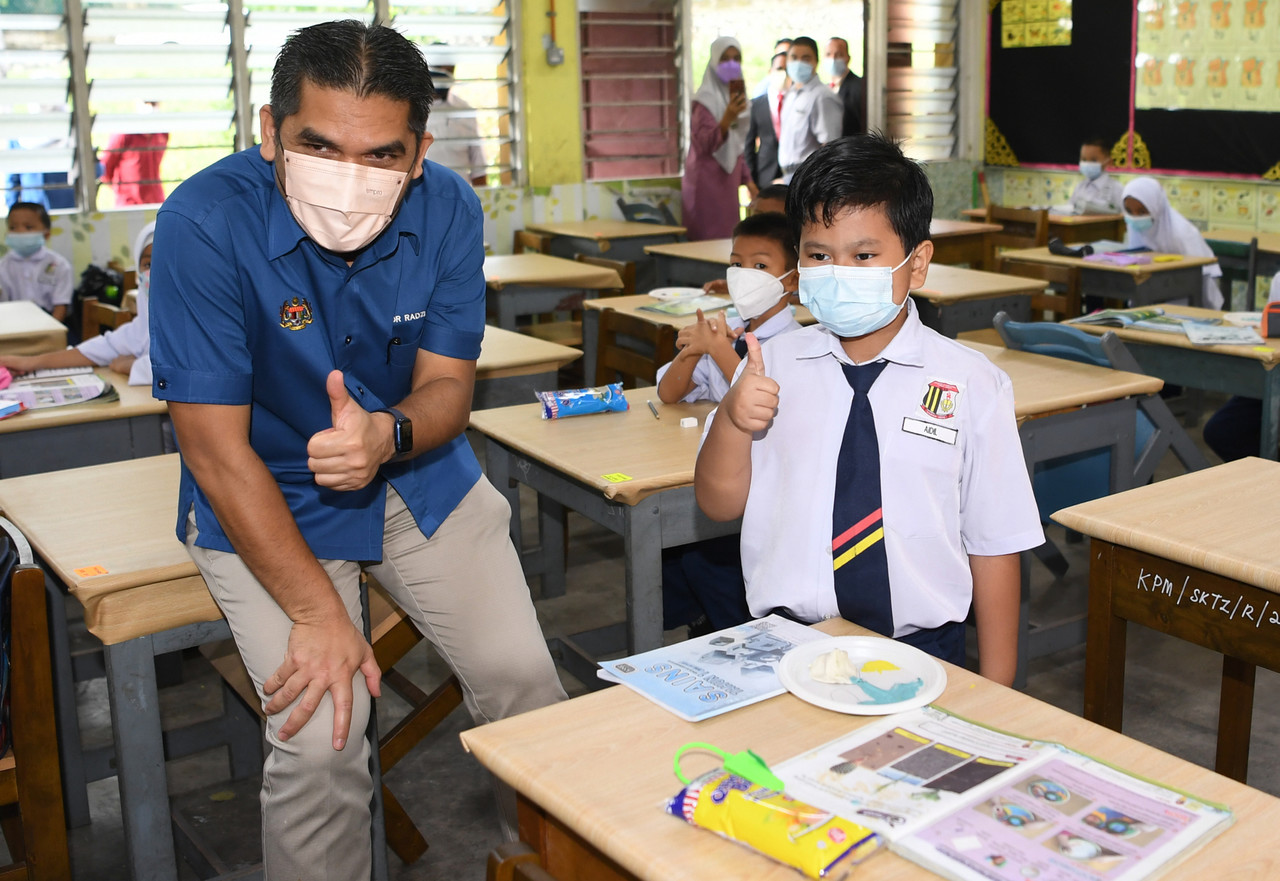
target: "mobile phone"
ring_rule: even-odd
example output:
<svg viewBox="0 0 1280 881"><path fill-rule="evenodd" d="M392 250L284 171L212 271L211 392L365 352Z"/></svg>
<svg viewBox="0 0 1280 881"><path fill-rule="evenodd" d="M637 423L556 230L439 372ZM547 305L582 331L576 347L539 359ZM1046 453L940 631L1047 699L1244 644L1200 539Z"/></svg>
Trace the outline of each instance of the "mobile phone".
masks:
<svg viewBox="0 0 1280 881"><path fill-rule="evenodd" d="M745 94L745 83L743 79L735 79L728 82L729 93L731 99L741 94Z"/></svg>

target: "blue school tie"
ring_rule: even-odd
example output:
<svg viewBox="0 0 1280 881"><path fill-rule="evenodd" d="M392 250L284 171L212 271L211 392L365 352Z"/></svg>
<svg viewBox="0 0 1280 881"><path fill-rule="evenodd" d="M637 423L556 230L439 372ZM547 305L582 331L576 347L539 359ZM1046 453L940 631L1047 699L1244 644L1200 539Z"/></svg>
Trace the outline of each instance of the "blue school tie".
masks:
<svg viewBox="0 0 1280 881"><path fill-rule="evenodd" d="M744 334L739 336L735 341L734 346L735 351L740 359L745 358L748 350L744 330Z"/></svg>
<svg viewBox="0 0 1280 881"><path fill-rule="evenodd" d="M832 549L835 593L841 616L883 635L891 636L894 630L882 517L880 460L874 418L868 391L889 362L881 360L863 366L841 365L847 380L854 391L837 465L833 512Z"/></svg>

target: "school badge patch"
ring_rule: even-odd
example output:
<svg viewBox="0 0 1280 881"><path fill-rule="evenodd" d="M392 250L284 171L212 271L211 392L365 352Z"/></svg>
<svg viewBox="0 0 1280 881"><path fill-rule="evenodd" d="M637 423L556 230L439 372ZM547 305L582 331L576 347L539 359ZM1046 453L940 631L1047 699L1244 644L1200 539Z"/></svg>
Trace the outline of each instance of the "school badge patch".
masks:
<svg viewBox="0 0 1280 881"><path fill-rule="evenodd" d="M960 392L957 386L940 381L934 380L926 386L921 403L921 409L933 417L939 419L949 419L955 415Z"/></svg>
<svg viewBox="0 0 1280 881"><path fill-rule="evenodd" d="M293 297L285 300L280 309L280 327L293 331L301 330L311 323L313 319L312 307L306 298Z"/></svg>

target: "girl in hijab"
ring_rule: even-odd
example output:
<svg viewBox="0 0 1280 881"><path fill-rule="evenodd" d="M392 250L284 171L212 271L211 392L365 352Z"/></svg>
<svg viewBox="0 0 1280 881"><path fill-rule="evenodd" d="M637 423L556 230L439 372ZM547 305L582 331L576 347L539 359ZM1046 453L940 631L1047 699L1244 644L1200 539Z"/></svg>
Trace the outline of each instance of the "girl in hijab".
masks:
<svg viewBox="0 0 1280 881"><path fill-rule="evenodd" d="M149 275L155 222L145 226L136 239L133 253L138 255L137 274L137 316L118 329L88 339L73 348L31 356L0 356L0 364L17 374L41 369L84 366L109 366L112 371L128 376L128 385L152 385L152 375L149 353Z"/></svg>
<svg viewBox="0 0 1280 881"><path fill-rule="evenodd" d="M1197 229L1182 215L1171 207L1160 183L1152 178L1142 177L1130 181L1123 189L1123 210L1127 229L1126 246L1131 247L1146 247L1155 252L1196 256L1214 257L1213 253ZM1220 267L1214 262L1203 267L1204 283L1202 302L1206 308L1221 309L1224 301L1218 280L1222 274Z"/></svg>
<svg viewBox="0 0 1280 881"><path fill-rule="evenodd" d="M692 100L690 143L682 184L683 222L690 241L729 237L739 218L739 185L753 186L743 158L747 130L750 123L745 92L742 86L741 51L738 41L731 37L721 37L713 42L709 59L701 84ZM731 92L730 83L736 83Z"/></svg>

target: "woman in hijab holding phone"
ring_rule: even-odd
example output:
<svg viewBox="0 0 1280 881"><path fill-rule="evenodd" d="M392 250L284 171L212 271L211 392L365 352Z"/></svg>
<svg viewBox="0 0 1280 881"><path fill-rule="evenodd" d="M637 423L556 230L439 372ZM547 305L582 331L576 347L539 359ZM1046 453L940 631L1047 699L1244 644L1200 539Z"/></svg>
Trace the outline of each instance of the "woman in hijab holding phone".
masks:
<svg viewBox="0 0 1280 881"><path fill-rule="evenodd" d="M742 155L750 120L741 66L741 47L733 37L720 37L713 42L707 66L701 84L692 100L690 143L682 184L683 220L689 240L728 238L740 217L738 189L742 184L754 189Z"/></svg>

